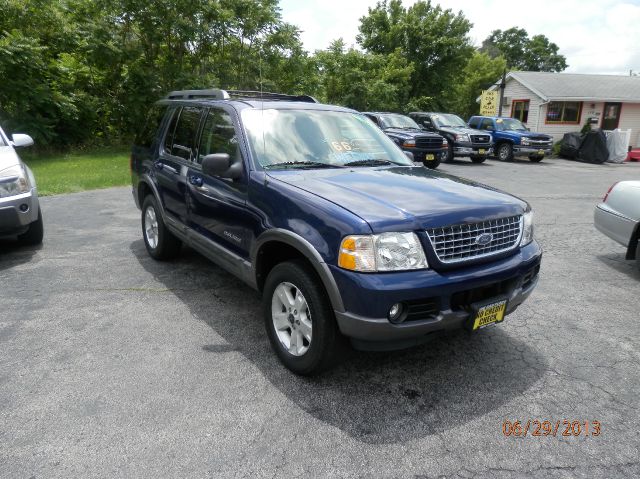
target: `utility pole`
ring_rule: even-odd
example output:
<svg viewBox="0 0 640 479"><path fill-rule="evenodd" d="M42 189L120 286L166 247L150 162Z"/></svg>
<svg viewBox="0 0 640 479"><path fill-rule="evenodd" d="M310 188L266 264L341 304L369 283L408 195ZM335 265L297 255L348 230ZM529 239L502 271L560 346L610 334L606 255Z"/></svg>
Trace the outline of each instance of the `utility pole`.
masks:
<svg viewBox="0 0 640 479"><path fill-rule="evenodd" d="M506 69L504 69L503 72L502 79L499 87L500 89L499 107L498 112L498 116L502 116L503 105L504 101L504 93L506 86Z"/></svg>

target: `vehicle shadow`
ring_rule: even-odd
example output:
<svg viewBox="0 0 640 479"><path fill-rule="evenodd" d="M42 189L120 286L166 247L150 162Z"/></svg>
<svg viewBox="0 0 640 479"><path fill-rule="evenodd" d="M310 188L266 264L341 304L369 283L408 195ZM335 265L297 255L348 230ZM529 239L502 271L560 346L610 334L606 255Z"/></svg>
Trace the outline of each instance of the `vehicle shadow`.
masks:
<svg viewBox="0 0 640 479"><path fill-rule="evenodd" d="M633 279L640 280L640 269L638 268L636 260L625 260L625 254L621 253L611 253L609 254L596 255L597 259L609 267L625 274Z"/></svg>
<svg viewBox="0 0 640 479"><path fill-rule="evenodd" d="M205 322L225 340L227 344L203 344L202 349L216 355L238 350L255 365L267 379L293 403L315 418L341 430L360 441L375 444L397 443L437 433L460 426L501 406L533 386L541 377L545 369L545 359L527 343L508 334L498 327L482 331L473 337L463 332L443 337L426 345L407 350L389 353L352 352L345 362L330 372L310 378L296 376L283 367L272 352L264 331L259 294L191 250L184 248L181 257L171 263L159 263L148 257L142 239L131 244L132 253L146 271L170 290L187 306L194 317Z"/></svg>
<svg viewBox="0 0 640 479"><path fill-rule="evenodd" d="M0 271L11 268L18 265L26 263L32 260L32 259L42 247L42 245L34 246L24 246L15 240L0 239Z"/></svg>

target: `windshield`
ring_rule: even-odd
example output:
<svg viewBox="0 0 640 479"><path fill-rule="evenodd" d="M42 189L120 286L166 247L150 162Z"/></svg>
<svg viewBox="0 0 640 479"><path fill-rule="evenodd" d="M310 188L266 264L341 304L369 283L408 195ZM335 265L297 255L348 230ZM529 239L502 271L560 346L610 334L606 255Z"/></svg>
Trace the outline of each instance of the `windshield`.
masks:
<svg viewBox="0 0 640 479"><path fill-rule="evenodd" d="M252 154L263 167L271 169L307 167L312 168L352 166L350 165L374 166L387 164L414 165L393 142L365 116L355 113L334 111L274 109L244 109L241 114Z"/></svg>
<svg viewBox="0 0 640 479"><path fill-rule="evenodd" d="M380 117L381 123L383 129L389 128L412 129L420 129L419 125L415 121L409 117L403 115L397 114L390 114L388 115L383 115Z"/></svg>
<svg viewBox="0 0 640 479"><path fill-rule="evenodd" d="M496 118L497 129L500 131L526 131L527 129L520 120L508 118Z"/></svg>
<svg viewBox="0 0 640 479"><path fill-rule="evenodd" d="M436 127L440 128L445 127L467 127L466 123L458 116L453 114L437 114L432 116L432 120Z"/></svg>

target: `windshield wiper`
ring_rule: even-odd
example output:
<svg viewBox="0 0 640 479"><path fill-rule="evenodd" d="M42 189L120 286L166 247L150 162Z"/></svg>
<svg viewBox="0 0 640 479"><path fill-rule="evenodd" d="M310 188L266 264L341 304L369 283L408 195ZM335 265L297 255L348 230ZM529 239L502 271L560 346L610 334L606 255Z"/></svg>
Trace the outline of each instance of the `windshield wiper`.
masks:
<svg viewBox="0 0 640 479"><path fill-rule="evenodd" d="M265 169L292 168L342 168L342 166L332 164L313 161L289 161L291 162L286 162L270 164L264 166Z"/></svg>
<svg viewBox="0 0 640 479"><path fill-rule="evenodd" d="M365 159L349 162L343 165L347 167L354 166L382 166L386 165L397 164L387 160L377 159Z"/></svg>

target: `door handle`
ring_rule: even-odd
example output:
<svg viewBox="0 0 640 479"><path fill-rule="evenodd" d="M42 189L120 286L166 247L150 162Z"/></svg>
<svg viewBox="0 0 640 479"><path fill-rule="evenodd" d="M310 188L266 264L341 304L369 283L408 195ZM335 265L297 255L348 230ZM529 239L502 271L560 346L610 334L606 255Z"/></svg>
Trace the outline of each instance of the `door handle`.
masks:
<svg viewBox="0 0 640 479"><path fill-rule="evenodd" d="M179 173L178 169L175 168L171 166L158 161L154 165L156 169L161 170L166 170L174 174L178 174Z"/></svg>
<svg viewBox="0 0 640 479"><path fill-rule="evenodd" d="M197 187L202 187L203 185L203 180L202 178L198 176L193 175L189 177L189 183Z"/></svg>

